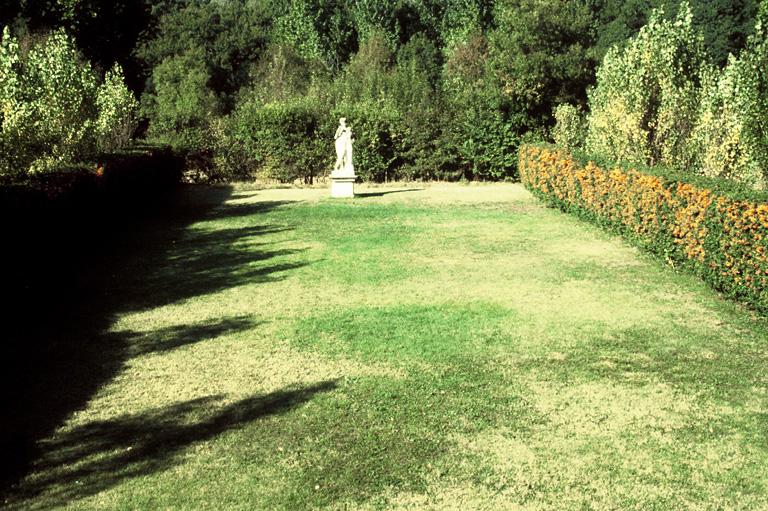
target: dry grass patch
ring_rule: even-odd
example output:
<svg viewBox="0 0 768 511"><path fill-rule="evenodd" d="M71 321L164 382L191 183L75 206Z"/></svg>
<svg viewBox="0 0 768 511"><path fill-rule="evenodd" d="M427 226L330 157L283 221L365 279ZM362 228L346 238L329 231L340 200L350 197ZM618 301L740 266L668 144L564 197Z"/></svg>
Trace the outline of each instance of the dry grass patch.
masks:
<svg viewBox="0 0 768 511"><path fill-rule="evenodd" d="M601 231L539 205L518 185L401 184L391 187L359 187L360 198L331 201L325 188L289 189L237 186L229 199L182 229L156 232L147 244L168 238L155 253L136 252L107 291L117 297L107 326L91 334L113 371L52 434L40 442L38 460L7 502L11 509L579 509L768 509L765 431L768 349L767 322L718 297L692 277L676 274ZM194 188L187 199L205 203L222 189Z"/></svg>

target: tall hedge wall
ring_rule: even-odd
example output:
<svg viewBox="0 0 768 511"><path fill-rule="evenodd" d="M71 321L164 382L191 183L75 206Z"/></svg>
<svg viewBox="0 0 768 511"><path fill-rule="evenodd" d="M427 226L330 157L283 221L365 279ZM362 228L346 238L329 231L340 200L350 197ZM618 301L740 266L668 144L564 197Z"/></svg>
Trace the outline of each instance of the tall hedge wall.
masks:
<svg viewBox="0 0 768 511"><path fill-rule="evenodd" d="M620 232L642 246L673 264L693 271L717 289L749 304L763 312L768 312L768 195L748 191L726 183L683 175L662 169L636 169L597 164L552 146L542 145L524 145L519 151L519 169L522 182L536 195L549 204Z"/></svg>

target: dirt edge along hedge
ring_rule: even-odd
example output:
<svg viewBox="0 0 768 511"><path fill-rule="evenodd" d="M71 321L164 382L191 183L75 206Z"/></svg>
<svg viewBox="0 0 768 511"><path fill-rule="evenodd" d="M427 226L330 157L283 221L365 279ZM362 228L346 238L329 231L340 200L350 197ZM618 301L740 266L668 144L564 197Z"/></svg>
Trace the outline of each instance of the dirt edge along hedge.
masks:
<svg viewBox="0 0 768 511"><path fill-rule="evenodd" d="M663 169L638 169L596 163L556 147L543 145L522 145L519 152L519 168L521 181L532 193L553 206L623 234L637 244L661 257L672 265L692 271L718 290L752 306L763 313L768 312L768 194L745 190L735 185L681 174Z"/></svg>

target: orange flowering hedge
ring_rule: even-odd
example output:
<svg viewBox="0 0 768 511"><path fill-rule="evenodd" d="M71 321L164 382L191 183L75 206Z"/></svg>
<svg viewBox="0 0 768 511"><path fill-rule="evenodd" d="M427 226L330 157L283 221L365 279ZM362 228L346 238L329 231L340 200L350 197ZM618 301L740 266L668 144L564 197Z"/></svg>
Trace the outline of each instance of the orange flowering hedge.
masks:
<svg viewBox="0 0 768 511"><path fill-rule="evenodd" d="M768 195L741 189L737 185L679 174L661 169L637 169L612 166L600 166L592 161L577 159L566 151L549 145L525 145L520 148L519 169L521 180L533 193L552 205L623 233L645 248L661 256L672 264L690 269L719 290L748 303L764 312L768 312Z"/></svg>

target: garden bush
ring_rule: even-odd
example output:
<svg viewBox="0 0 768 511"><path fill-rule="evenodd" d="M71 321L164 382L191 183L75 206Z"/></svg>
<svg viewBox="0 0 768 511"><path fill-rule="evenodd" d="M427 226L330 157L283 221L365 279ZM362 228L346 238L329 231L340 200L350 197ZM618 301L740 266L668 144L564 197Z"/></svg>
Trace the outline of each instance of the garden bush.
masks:
<svg viewBox="0 0 768 511"><path fill-rule="evenodd" d="M32 264L24 254L34 254L41 262L64 242L71 248L80 242L98 240L120 231L119 227L144 218L172 203L171 198L180 180L184 161L169 148L141 146L101 155L99 165L67 165L32 175L23 183L0 185L0 228L8 240L13 240L3 255L11 260L21 258L24 264ZM62 241L58 244L51 242L53 236ZM3 268L18 269L13 265L7 265ZM30 247L37 246L39 250Z"/></svg>
<svg viewBox="0 0 768 511"><path fill-rule="evenodd" d="M231 137L242 146L244 153L234 153L241 165L246 165L241 174L252 174L258 177L288 182L300 179L307 183L311 183L317 174L331 168L333 155L332 146L334 126L330 124L331 120L327 114L323 115L323 109L316 98L310 97L295 99L289 102L271 103L264 104L258 98L254 97L239 105L233 116L231 127ZM221 164L228 165L232 161L226 161Z"/></svg>
<svg viewBox="0 0 768 511"><path fill-rule="evenodd" d="M597 72L597 84L589 95L588 131L584 147L590 153L625 163L674 166L688 169L692 160L688 143L696 121L700 90L700 72L705 60L702 36L694 30L691 11L687 2L683 2L676 20L664 20L663 11L654 11L649 21L622 51L618 46L609 50Z"/></svg>
<svg viewBox="0 0 768 511"><path fill-rule="evenodd" d="M533 193L552 205L628 235L632 240L674 265L693 271L717 289L746 302L763 312L768 311L768 194L752 191L727 181L704 178L662 168L636 168L612 165L599 165L593 161L574 158L571 153L553 146L524 145L519 152L519 167L522 181Z"/></svg>
<svg viewBox="0 0 768 511"><path fill-rule="evenodd" d="M768 3L764 3L759 15L754 34L749 38L746 48L738 58L731 55L725 68L721 70L707 66L702 74L702 91L697 122L691 141L691 152L696 155L695 164L696 170L705 175L721 177L744 183L754 188L765 189L768 184L768 130L765 126L765 120L768 116L768 101L766 94L768 87L768 29L765 25L768 21Z"/></svg>
<svg viewBox="0 0 768 511"><path fill-rule="evenodd" d="M400 111L389 101L367 101L337 105L330 115L333 126L324 145L328 146L333 139L333 133L340 117L345 117L353 132L354 143L353 158L356 173L364 181L383 182L400 178L398 171L402 162L402 144L405 129Z"/></svg>
<svg viewBox="0 0 768 511"><path fill-rule="evenodd" d="M54 171L64 166L91 160L99 149L114 150L127 143L132 135L136 102L124 84L120 67L116 66L107 73L106 79L101 85L95 72L76 47L71 37L61 30L44 36L29 37L21 42L5 27L0 44L0 178L6 183L23 181L36 174Z"/></svg>
<svg viewBox="0 0 768 511"><path fill-rule="evenodd" d="M556 107L554 111L554 116L556 123L552 131L552 137L554 140L555 144L570 150L578 150L582 149L586 136L587 128L585 114L580 108L569 104L561 104Z"/></svg>
<svg viewBox="0 0 768 511"><path fill-rule="evenodd" d="M131 148L101 155L99 166L95 172L98 177L99 191L107 202L118 202L127 203L132 210L136 208L135 202L151 203L156 200L162 200L180 184L184 165L183 158L167 146L158 146L138 145Z"/></svg>

